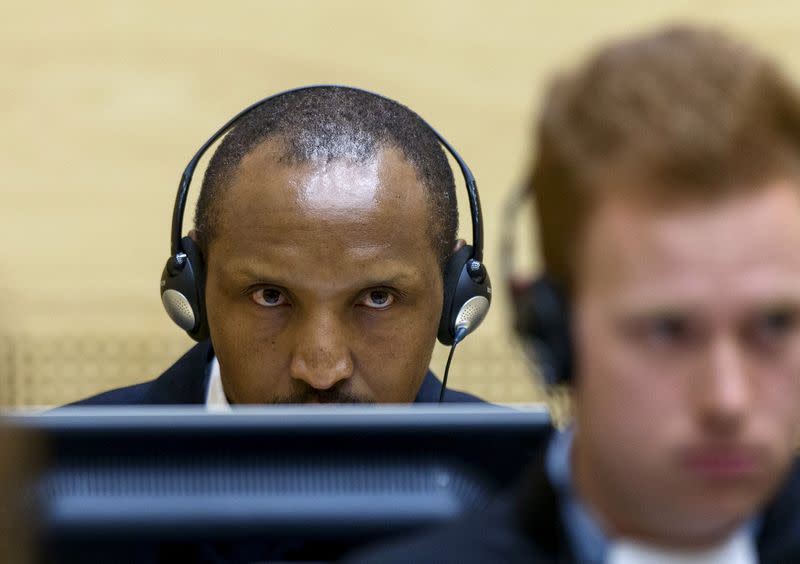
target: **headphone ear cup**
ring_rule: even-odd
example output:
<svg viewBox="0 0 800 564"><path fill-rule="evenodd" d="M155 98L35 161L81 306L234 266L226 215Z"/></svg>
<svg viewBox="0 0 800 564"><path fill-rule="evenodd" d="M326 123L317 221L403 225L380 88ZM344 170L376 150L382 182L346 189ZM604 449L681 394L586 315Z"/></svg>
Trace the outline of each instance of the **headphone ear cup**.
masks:
<svg viewBox="0 0 800 564"><path fill-rule="evenodd" d="M442 344L448 346L454 343L457 330L463 328L469 334L482 322L488 311L491 300L491 282L484 266L473 259L473 246L465 245L450 257L445 267L443 280L444 288L443 307L437 337Z"/></svg>
<svg viewBox="0 0 800 564"><path fill-rule="evenodd" d="M573 352L568 302L559 287L548 277L544 276L533 281L525 292L519 292L515 301L515 329L522 341L527 353L539 368L544 380L548 385L571 383L573 374Z"/></svg>
<svg viewBox="0 0 800 564"><path fill-rule="evenodd" d="M162 273L160 289L162 302L169 317L192 338L197 341L205 340L209 337L204 305L205 275L204 262L201 251L194 240L189 237L185 237L181 239L182 253L169 258Z"/></svg>

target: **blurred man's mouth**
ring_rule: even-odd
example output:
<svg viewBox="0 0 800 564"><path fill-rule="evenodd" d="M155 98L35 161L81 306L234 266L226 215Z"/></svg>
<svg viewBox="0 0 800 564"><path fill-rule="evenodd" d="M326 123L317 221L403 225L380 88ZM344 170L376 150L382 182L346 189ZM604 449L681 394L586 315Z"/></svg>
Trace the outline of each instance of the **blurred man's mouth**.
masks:
<svg viewBox="0 0 800 564"><path fill-rule="evenodd" d="M692 473L703 479L719 481L744 480L756 477L762 470L761 458L757 449L745 446L731 445L733 446L704 446L691 448L686 450L683 457L683 462L686 468Z"/></svg>

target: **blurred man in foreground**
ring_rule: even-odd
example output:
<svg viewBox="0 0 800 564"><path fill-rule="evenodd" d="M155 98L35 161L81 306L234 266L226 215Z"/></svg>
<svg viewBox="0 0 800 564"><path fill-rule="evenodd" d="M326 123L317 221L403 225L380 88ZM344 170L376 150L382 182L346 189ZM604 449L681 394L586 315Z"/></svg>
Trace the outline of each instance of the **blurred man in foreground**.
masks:
<svg viewBox="0 0 800 564"><path fill-rule="evenodd" d="M364 557L374 562L800 562L800 471L795 463L800 407L800 96L777 68L760 55L714 31L676 28L608 45L575 72L561 77L548 93L537 132L538 155L530 175L547 276L532 284L520 323L550 379L571 385L575 420L566 432L554 432L518 493L433 535Z"/></svg>

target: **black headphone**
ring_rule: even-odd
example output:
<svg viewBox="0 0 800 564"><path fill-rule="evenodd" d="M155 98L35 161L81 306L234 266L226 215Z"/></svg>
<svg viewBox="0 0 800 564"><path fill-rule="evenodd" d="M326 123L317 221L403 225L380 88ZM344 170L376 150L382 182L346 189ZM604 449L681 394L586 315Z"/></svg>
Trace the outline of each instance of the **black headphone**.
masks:
<svg viewBox="0 0 800 564"><path fill-rule="evenodd" d="M529 182L525 182L512 196L504 209L502 229L501 251L503 278L511 296L513 327L531 361L537 366L544 381L549 385L567 384L572 382L574 367L572 337L570 325L570 312L568 298L558 283L546 274L533 278L520 277L514 274L513 266L516 219L526 200L534 195Z"/></svg>
<svg viewBox="0 0 800 564"><path fill-rule="evenodd" d="M160 288L162 302L170 318L192 338L199 341L209 338L204 302L205 271L202 253L193 239L182 236L182 226L188 191L197 164L208 149L243 118L258 108L282 96L318 88L343 88L364 93L391 101L387 98L371 92L351 87L332 85L314 85L289 90L267 97L245 108L226 123L203 144L189 162L181 177L174 205L171 230L171 254L162 273ZM470 169L449 143L432 127L422 120L459 165L465 181L470 205L473 243L460 249L449 258L444 270L444 302L438 330L438 340L445 345L454 345L479 325L488 311L491 299L490 279L483 263L483 222L476 182Z"/></svg>

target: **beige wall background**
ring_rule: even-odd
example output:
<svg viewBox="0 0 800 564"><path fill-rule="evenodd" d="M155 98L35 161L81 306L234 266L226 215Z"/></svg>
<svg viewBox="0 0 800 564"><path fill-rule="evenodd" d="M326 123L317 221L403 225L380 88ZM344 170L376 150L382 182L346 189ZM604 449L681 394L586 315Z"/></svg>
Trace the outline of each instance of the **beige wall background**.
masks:
<svg viewBox="0 0 800 564"><path fill-rule="evenodd" d="M249 102L283 89L309 83L345 83L375 90L409 105L439 129L467 159L477 177L485 210L488 266L494 271L495 302L485 325L459 348L450 383L496 401L534 401L542 396L508 328L507 303L498 268L501 208L531 154L528 131L549 76L606 39L679 20L720 24L777 57L796 78L800 72L799 7L794 3L738 1L590 2L430 1L384 2L360 0L329 2L151 2L17 2L7 6L0 27L0 107L3 129L0 164L0 405L60 404L109 387L151 379L192 344L164 315L156 288L168 250L168 228L177 178L191 155L212 131ZM441 373L446 351L437 346L432 368Z"/></svg>

